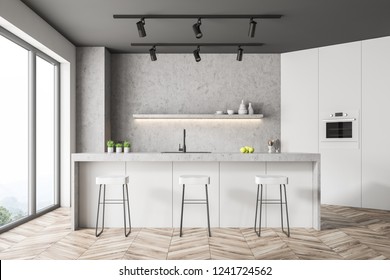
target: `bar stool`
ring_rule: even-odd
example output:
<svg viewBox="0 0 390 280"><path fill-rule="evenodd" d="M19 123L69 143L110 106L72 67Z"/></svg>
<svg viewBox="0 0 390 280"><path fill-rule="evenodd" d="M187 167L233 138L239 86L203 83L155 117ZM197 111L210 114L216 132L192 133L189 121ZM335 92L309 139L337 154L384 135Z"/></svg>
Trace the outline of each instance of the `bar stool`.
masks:
<svg viewBox="0 0 390 280"><path fill-rule="evenodd" d="M260 175L255 176L255 181L257 185L257 199L256 204L255 223L254 230L260 238L261 230L261 224L262 204L280 204L281 210L281 223L282 231L290 238L289 218L288 214L287 199L286 188L286 184L288 184L288 177L284 176ZM280 189L280 199L263 199L263 184L270 185L279 185ZM288 230L287 233L284 229L283 220L283 204L285 204L285 208L287 221L287 226ZM258 206L259 201L260 203L259 226L258 232L256 228ZM282 197L282 184L284 187L284 203ZM260 196L259 198L259 189L261 185Z"/></svg>
<svg viewBox="0 0 390 280"><path fill-rule="evenodd" d="M96 237L100 236L104 229L104 224L105 204L123 204L124 218L124 231L126 238L131 232L131 225L130 214L129 199L128 190L129 176L111 176L107 177L96 177L96 184L99 185L99 195L98 202L97 217L95 233ZM122 185L123 189L123 194L122 199L106 199L105 197L106 189L106 185ZM102 225L102 230L98 233L99 212L100 208L100 204L103 204ZM127 207L129 227L129 231L126 230L126 203L127 201ZM103 200L101 203L101 195L102 185L103 187ZM126 198L125 195L125 190L126 192Z"/></svg>
<svg viewBox="0 0 390 280"><path fill-rule="evenodd" d="M208 190L208 184L210 184L210 177L205 175L183 175L179 177L179 185L183 185L182 196L181 216L180 229L180 238L182 235L183 213L184 208L184 204L206 204L207 208L207 213L208 227L209 237L211 237L210 222L209 211ZM205 185L206 199L185 199L185 185Z"/></svg>

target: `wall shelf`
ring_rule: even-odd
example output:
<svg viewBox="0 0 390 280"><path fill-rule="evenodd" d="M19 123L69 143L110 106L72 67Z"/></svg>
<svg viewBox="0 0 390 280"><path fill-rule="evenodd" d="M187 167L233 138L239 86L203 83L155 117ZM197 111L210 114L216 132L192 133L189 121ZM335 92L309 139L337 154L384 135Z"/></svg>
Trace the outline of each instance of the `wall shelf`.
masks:
<svg viewBox="0 0 390 280"><path fill-rule="evenodd" d="M243 115L233 114L235 115L221 114L222 115L216 114L133 114L133 118L136 119L262 119L264 114Z"/></svg>

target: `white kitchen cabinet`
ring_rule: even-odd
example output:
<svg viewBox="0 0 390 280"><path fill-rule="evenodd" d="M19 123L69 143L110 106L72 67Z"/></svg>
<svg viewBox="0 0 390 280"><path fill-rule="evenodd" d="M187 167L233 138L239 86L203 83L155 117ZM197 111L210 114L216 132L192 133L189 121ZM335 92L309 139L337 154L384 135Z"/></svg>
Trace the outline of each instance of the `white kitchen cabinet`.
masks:
<svg viewBox="0 0 390 280"><path fill-rule="evenodd" d="M286 187L289 217L290 226L294 224L294 227L306 227L310 224L312 228L317 228L317 224L319 213L313 203L317 199L313 186L313 162L301 162L292 164L288 162L270 162L266 164L267 175L282 175L288 177L288 183ZM280 215L280 205L276 204L270 204L266 206L266 223L267 227L280 227L281 220ZM279 198L280 194L279 187L278 185L273 185L271 186L267 186L266 190L267 198L270 199ZM286 224L286 220L284 216L284 221Z"/></svg>
<svg viewBox="0 0 390 280"><path fill-rule="evenodd" d="M283 152L297 152L318 153L318 49L307 50L282 54L281 63L281 143Z"/></svg>
<svg viewBox="0 0 390 280"><path fill-rule="evenodd" d="M290 152L303 152L315 150L312 140L317 134L317 143L321 158L322 203L390 210L390 173L388 169L390 165L390 149L388 145L390 141L390 131L386 116L390 102L390 81L389 77L390 69L390 37L382 38L320 48L318 58L318 70L315 69L316 49L290 53L282 54L282 72L281 124L282 150ZM322 141L319 129L323 128L322 117L333 113L346 111L358 112L358 145L339 144L335 143L330 144ZM311 119L317 109L317 123L314 127L310 121L302 117L305 107ZM310 96L310 92L316 92L318 86L318 106L314 105L316 96ZM301 132L304 126L312 131Z"/></svg>
<svg viewBox="0 0 390 280"><path fill-rule="evenodd" d="M342 44L319 48L319 108L320 112L330 112L350 110L360 110L361 106L361 41L352 43Z"/></svg>
<svg viewBox="0 0 390 280"><path fill-rule="evenodd" d="M99 162L92 162L90 163L79 163L79 184L80 186L78 194L79 208L79 223L80 227L91 228L95 228L96 224L96 220L98 201L99 186L96 183L96 177L101 176L114 176L116 175L125 176L125 162L111 162L107 163ZM105 214L105 227L118 227L123 226L123 215L118 215L118 213L123 213L123 206L119 204L106 205ZM117 185L113 186L110 185L106 187L106 199L122 198L122 185ZM131 191L129 188L130 202L132 202ZM132 204L130 206L133 211Z"/></svg>
<svg viewBox="0 0 390 280"><path fill-rule="evenodd" d="M289 182L287 187L290 227L306 227L320 229L320 155L316 153L257 153L251 154L229 153L200 154L192 153L167 154L163 153L132 153L116 154L101 153L97 154L72 154L72 229L85 228L94 228L96 223L98 187L95 183L95 176L126 175L130 177L129 187L132 227L179 227L182 192L182 187L179 183L179 175L210 175L209 195L211 227L252 227L254 222L257 188L254 176L264 174L289 176ZM188 205L184 208L184 227L207 227L206 205ZM123 227L123 205L106 205L106 227ZM264 205L263 227L280 227L280 205ZM205 185L195 186L187 185L186 190L186 199L205 199ZM107 186L107 198L122 198L122 186ZM264 195L268 198L279 198L279 186L266 186Z"/></svg>
<svg viewBox="0 0 390 280"><path fill-rule="evenodd" d="M80 163L79 170L79 182L80 186L79 193L79 207L80 211L79 220L80 227L95 228L96 218L99 186L96 183L96 176L126 175L130 176L128 184L132 227L172 227L172 164L168 162L91 162L89 163ZM123 204L107 204L105 210L105 227L123 227ZM122 185L106 185L106 199L122 199Z"/></svg>
<svg viewBox="0 0 390 280"><path fill-rule="evenodd" d="M126 174L130 177L129 190L130 191L131 213L132 225L135 227L172 227L172 164L169 162L126 162ZM116 212L118 216L122 217L121 212Z"/></svg>
<svg viewBox="0 0 390 280"><path fill-rule="evenodd" d="M337 112L355 111L360 113L361 109L361 42L350 43L320 48L319 53L319 115L321 116ZM319 150L322 156L321 161L322 194L321 201L324 204L331 204L347 206L361 207L361 151L359 145L349 148L341 143L332 143L331 147L329 143L319 139ZM318 122L319 129L323 129L323 123L321 118ZM360 135L358 135L358 141L360 142ZM360 125L358 129L360 132Z"/></svg>
<svg viewBox="0 0 390 280"><path fill-rule="evenodd" d="M318 153L318 77L318 49L310 49L308 50L286 53L281 55L281 143L283 152L303 152Z"/></svg>
<svg viewBox="0 0 390 280"><path fill-rule="evenodd" d="M316 211L313 206L314 199L313 192L313 162L307 162L293 163L287 162L244 162L221 162L220 169L220 180L221 184L220 195L220 219L221 227L253 227L254 223L256 203L257 187L255 183L255 176L264 174L273 175L283 175L288 177L287 194L290 226L295 227L312 227L316 228L315 219ZM262 214L262 227L281 227L280 204L264 204ZM279 185L264 185L263 199L278 199L280 196L279 189ZM284 220L286 224L286 218L284 215Z"/></svg>
<svg viewBox="0 0 390 280"><path fill-rule="evenodd" d="M210 227L219 227L219 219L220 215L219 210L219 196L220 192L219 188L220 184L219 179L219 162L173 162L173 169L171 173L173 180L172 198L173 200L173 227L180 227L181 204L182 198L182 185L179 185L179 175L206 175L210 176L210 183L208 186L210 220ZM205 204L186 204L184 207L183 227L207 227L207 210ZM186 185L185 190L185 199L205 199L205 185Z"/></svg>
<svg viewBox="0 0 390 280"><path fill-rule="evenodd" d="M362 144L362 185L363 207L390 210L390 145L390 128L388 120L388 114L390 103L390 37L376 39L363 41L362 50L363 71L362 72Z"/></svg>
<svg viewBox="0 0 390 280"><path fill-rule="evenodd" d="M254 223L256 200L257 190L257 186L255 183L255 176L265 174L266 162L220 162L220 183L221 187L220 196L220 210L221 208L220 219L221 227L253 227ZM262 216L265 216L265 211ZM264 222L263 226L267 224Z"/></svg>

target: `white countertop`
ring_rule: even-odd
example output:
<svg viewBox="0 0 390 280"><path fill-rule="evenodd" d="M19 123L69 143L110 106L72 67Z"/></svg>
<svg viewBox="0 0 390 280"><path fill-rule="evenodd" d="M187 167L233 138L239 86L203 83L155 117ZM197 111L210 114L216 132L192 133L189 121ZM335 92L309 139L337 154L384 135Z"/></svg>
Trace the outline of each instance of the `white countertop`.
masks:
<svg viewBox="0 0 390 280"><path fill-rule="evenodd" d="M320 153L254 153L250 154L234 153L161 153L157 152L153 153L149 153L76 153L72 154L72 161L77 162L100 161L264 161L268 162L277 161L285 161L318 162L320 161Z"/></svg>

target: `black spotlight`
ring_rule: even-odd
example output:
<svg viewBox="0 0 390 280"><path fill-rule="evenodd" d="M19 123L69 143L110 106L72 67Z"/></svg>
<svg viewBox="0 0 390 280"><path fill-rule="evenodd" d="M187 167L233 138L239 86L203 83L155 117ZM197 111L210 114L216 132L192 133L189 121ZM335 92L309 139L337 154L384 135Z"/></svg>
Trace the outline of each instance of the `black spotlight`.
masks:
<svg viewBox="0 0 390 280"><path fill-rule="evenodd" d="M242 61L243 55L243 50L240 45L238 48L237 55L237 59L236 57L237 61Z"/></svg>
<svg viewBox="0 0 390 280"><path fill-rule="evenodd" d="M203 35L200 29L201 23L201 18L199 18L197 22L198 23L196 23L192 26L193 28L193 30L197 39L200 39L202 36Z"/></svg>
<svg viewBox="0 0 390 280"><path fill-rule="evenodd" d="M197 62L201 61L201 58L199 53L200 51L200 47L198 46L196 50L193 51L194 56L196 61Z"/></svg>
<svg viewBox="0 0 390 280"><path fill-rule="evenodd" d="M139 37L146 37L146 33L144 25L145 25L145 21L143 17L141 20L136 23L139 35Z"/></svg>
<svg viewBox="0 0 390 280"><path fill-rule="evenodd" d="M253 20L253 18L250 19L249 29L248 36L250 37L254 37L255 35L256 26L257 22Z"/></svg>
<svg viewBox="0 0 390 280"><path fill-rule="evenodd" d="M150 50L149 48L150 58L151 56L151 61L155 61L157 60L156 51L156 46L153 46Z"/></svg>

